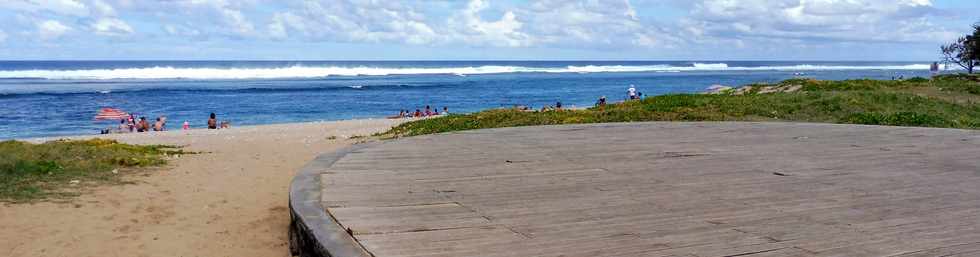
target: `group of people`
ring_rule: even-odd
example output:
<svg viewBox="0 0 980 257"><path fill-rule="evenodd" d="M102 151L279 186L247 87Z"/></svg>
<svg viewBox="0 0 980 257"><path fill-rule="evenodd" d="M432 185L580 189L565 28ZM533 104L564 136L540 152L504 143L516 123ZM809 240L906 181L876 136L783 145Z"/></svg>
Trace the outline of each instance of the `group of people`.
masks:
<svg viewBox="0 0 980 257"><path fill-rule="evenodd" d="M640 100L644 97L643 96L642 92L637 91L637 90L634 85L631 84L628 89L627 91L627 95L629 100Z"/></svg>
<svg viewBox="0 0 980 257"><path fill-rule="evenodd" d="M208 129L220 129L218 128L225 129L230 128L230 122L226 121L222 121L219 123L216 117L216 113L210 113L209 120L208 118L207 125ZM183 129L189 129L189 125L185 120L185 125L184 123L185 128Z"/></svg>
<svg viewBox="0 0 980 257"><path fill-rule="evenodd" d="M563 106L561 102L559 101L554 105L543 105L539 111L543 112L546 111L559 111L563 110ZM514 104L513 109L521 111L530 112L532 112L536 111L532 106L528 105L515 105Z"/></svg>
<svg viewBox="0 0 980 257"><path fill-rule="evenodd" d="M138 118L134 114L130 114L128 118L120 120L118 127L114 129L110 128L102 130L102 134L119 133L137 133L155 131L167 131L167 116L158 116L152 124L148 121L146 117L142 116ZM207 122L207 128L209 129L230 128L231 124L227 121L218 121L215 113L211 113ZM188 130L191 128L189 121L184 121L182 125L182 130Z"/></svg>
<svg viewBox="0 0 980 257"><path fill-rule="evenodd" d="M141 132L158 131L167 131L167 118L164 116L158 116L152 124L148 122L146 117L140 117L137 119L135 115L131 115L126 119L121 119L116 133L123 133ZM427 104L424 109L417 109L413 112L402 109L397 116L387 117L391 119L402 118L416 118L429 117L449 114L448 107L443 107L441 111L432 108ZM207 123L207 129L231 128L229 121L218 121L215 113L210 113ZM627 91L628 100L642 100L643 94L636 89L634 85L630 85ZM542 106L541 111L559 111L563 109L561 102L556 102L555 106ZM601 96L594 105L597 107L604 107L607 103L606 96ZM532 107L520 105L522 106L515 106L515 109L527 111L533 111ZM182 128L184 130L190 129L190 125L188 121L184 121ZM102 130L103 134L113 133L111 129Z"/></svg>
<svg viewBox="0 0 980 257"><path fill-rule="evenodd" d="M442 115L449 115L448 107L444 106L441 112L437 109L433 109L430 105L425 105L424 111L421 109L416 109L413 113L408 110L400 110L400 113L396 116L387 117L391 119L404 118L415 118L428 117Z"/></svg>
<svg viewBox="0 0 980 257"><path fill-rule="evenodd" d="M643 93L637 90L635 86L631 84L627 90L627 101L634 100L642 100L643 98ZM594 106L599 108L604 107L607 105L607 100L605 96L600 96L597 100Z"/></svg>
<svg viewBox="0 0 980 257"><path fill-rule="evenodd" d="M409 110L400 110L398 115L388 117L389 119L406 118L416 118L436 116L449 114L447 107L444 107L440 113L437 109L432 109L431 106L425 106L424 110L422 109L416 109L413 113ZM516 110L530 112L539 111L543 112L548 111L559 111L563 110L563 106L560 101L552 105L544 105L538 110L528 105L515 105L512 107ZM626 101L637 100L643 100L643 93L637 90L635 86L631 84L626 91L627 95ZM606 96L600 96L593 106L601 108L606 106L608 102Z"/></svg>
<svg viewBox="0 0 980 257"><path fill-rule="evenodd" d="M631 84L627 90L627 101L634 100L643 100L643 94L637 90L635 86ZM558 111L562 110L562 102L558 102L553 106L542 106L541 111L549 111L553 110ZM606 96L602 96L597 99L593 107L602 108L607 105L607 100ZM532 107L525 105L515 105L514 109L522 111L527 111L531 112L535 111Z"/></svg>
<svg viewBox="0 0 980 257"><path fill-rule="evenodd" d="M635 85L630 84L627 90L627 101L636 100L643 100L643 93L637 90ZM597 99L593 107L601 108L607 106L607 100L606 96L602 96ZM562 110L562 102L558 102L553 106L542 106L541 111ZM524 111L534 111L534 109L529 106L525 105L515 105L513 109Z"/></svg>
<svg viewBox="0 0 980 257"><path fill-rule="evenodd" d="M539 110L543 112L548 111L560 111L563 109L562 104L559 100L555 105L551 106L542 106L541 110Z"/></svg>
<svg viewBox="0 0 980 257"><path fill-rule="evenodd" d="M158 116L152 124L148 122L146 117L144 116L137 118L136 115L131 114L128 118L119 120L120 122L115 132L120 133L146 132L153 131L166 131L167 118L164 116ZM110 128L101 133L106 134L113 132Z"/></svg>

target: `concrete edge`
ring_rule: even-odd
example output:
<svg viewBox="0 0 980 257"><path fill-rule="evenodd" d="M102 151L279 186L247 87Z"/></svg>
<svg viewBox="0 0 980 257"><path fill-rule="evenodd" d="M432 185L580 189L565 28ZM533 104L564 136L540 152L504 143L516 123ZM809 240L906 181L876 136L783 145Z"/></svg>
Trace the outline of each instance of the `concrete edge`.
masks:
<svg viewBox="0 0 980 257"><path fill-rule="evenodd" d="M289 237L290 251L293 256L312 257L369 257L373 256L344 229L335 218L324 209L321 204L321 195L320 172L325 167L330 167L334 163L348 154L369 147L380 144L380 142L359 144L338 150L334 152L320 155L301 169L290 184L289 197L290 218Z"/></svg>

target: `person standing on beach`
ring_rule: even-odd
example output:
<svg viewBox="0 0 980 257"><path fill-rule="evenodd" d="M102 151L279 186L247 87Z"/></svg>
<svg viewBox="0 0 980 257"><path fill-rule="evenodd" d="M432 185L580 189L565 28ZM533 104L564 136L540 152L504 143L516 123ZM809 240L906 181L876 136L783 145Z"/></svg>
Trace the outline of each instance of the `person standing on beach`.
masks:
<svg viewBox="0 0 980 257"><path fill-rule="evenodd" d="M208 129L217 129L217 125L216 114L214 113L210 113L210 116L207 122L208 126Z"/></svg>
<svg viewBox="0 0 980 257"><path fill-rule="evenodd" d="M136 119L134 115L130 114L130 115L128 119L128 128L130 133L135 132L137 126L136 123Z"/></svg>
<svg viewBox="0 0 980 257"><path fill-rule="evenodd" d="M449 114L448 109L448 107L444 106L443 111L442 109L441 115L447 115Z"/></svg>
<svg viewBox="0 0 980 257"><path fill-rule="evenodd" d="M425 110L424 114L426 117L431 116L433 115L431 114L433 114L431 109L430 106L427 105L425 108Z"/></svg>
<svg viewBox="0 0 980 257"><path fill-rule="evenodd" d="M637 91L634 85L631 84L628 89L628 96L630 100L632 100L636 99L636 95Z"/></svg>
<svg viewBox="0 0 980 257"><path fill-rule="evenodd" d="M183 124L182 129L185 130L189 130L190 128L189 122L188 121L184 121Z"/></svg>

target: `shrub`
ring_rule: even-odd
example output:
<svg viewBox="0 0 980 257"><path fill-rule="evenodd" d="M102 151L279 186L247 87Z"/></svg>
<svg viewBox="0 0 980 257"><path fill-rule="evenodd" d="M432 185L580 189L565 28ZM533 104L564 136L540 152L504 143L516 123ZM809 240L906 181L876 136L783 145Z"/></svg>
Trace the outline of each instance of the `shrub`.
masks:
<svg viewBox="0 0 980 257"><path fill-rule="evenodd" d="M123 144L112 140L93 139L77 141L53 141L40 144L34 144L18 141L0 141L0 201L26 201L53 196L68 196L76 194L73 189L67 187L68 182L73 180L100 181L104 182L117 180L119 175L109 171L121 168L133 168L162 165L166 163L165 155L187 153L174 147L157 145L142 146Z"/></svg>
<svg viewBox="0 0 980 257"><path fill-rule="evenodd" d="M900 112L896 113L857 113L846 116L842 121L842 123L873 125L906 126L917 126L940 127L948 125L948 121L941 117L931 115L912 112Z"/></svg>

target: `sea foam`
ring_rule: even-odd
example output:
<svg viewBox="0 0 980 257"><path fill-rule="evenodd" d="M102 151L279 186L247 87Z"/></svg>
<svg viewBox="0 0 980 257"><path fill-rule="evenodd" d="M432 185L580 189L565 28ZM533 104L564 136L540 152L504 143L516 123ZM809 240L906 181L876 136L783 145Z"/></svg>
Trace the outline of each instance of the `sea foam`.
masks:
<svg viewBox="0 0 980 257"><path fill-rule="evenodd" d="M654 65L599 65L552 67L502 66L450 67L423 67L415 68L369 67L365 66L351 67L329 66L295 66L260 68L210 68L164 67L103 69L53 70L40 69L28 70L0 70L0 79L50 79L54 80L67 79L100 80L123 79L268 79L293 78L319 78L333 76L377 76L400 75L423 75L444 74L461 76L487 74L528 73L599 73L622 72L675 72L698 71L805 71L828 70L929 70L929 64L919 64L884 66L824 65L811 65L807 64L782 66L732 67L724 63L694 63L688 66Z"/></svg>

